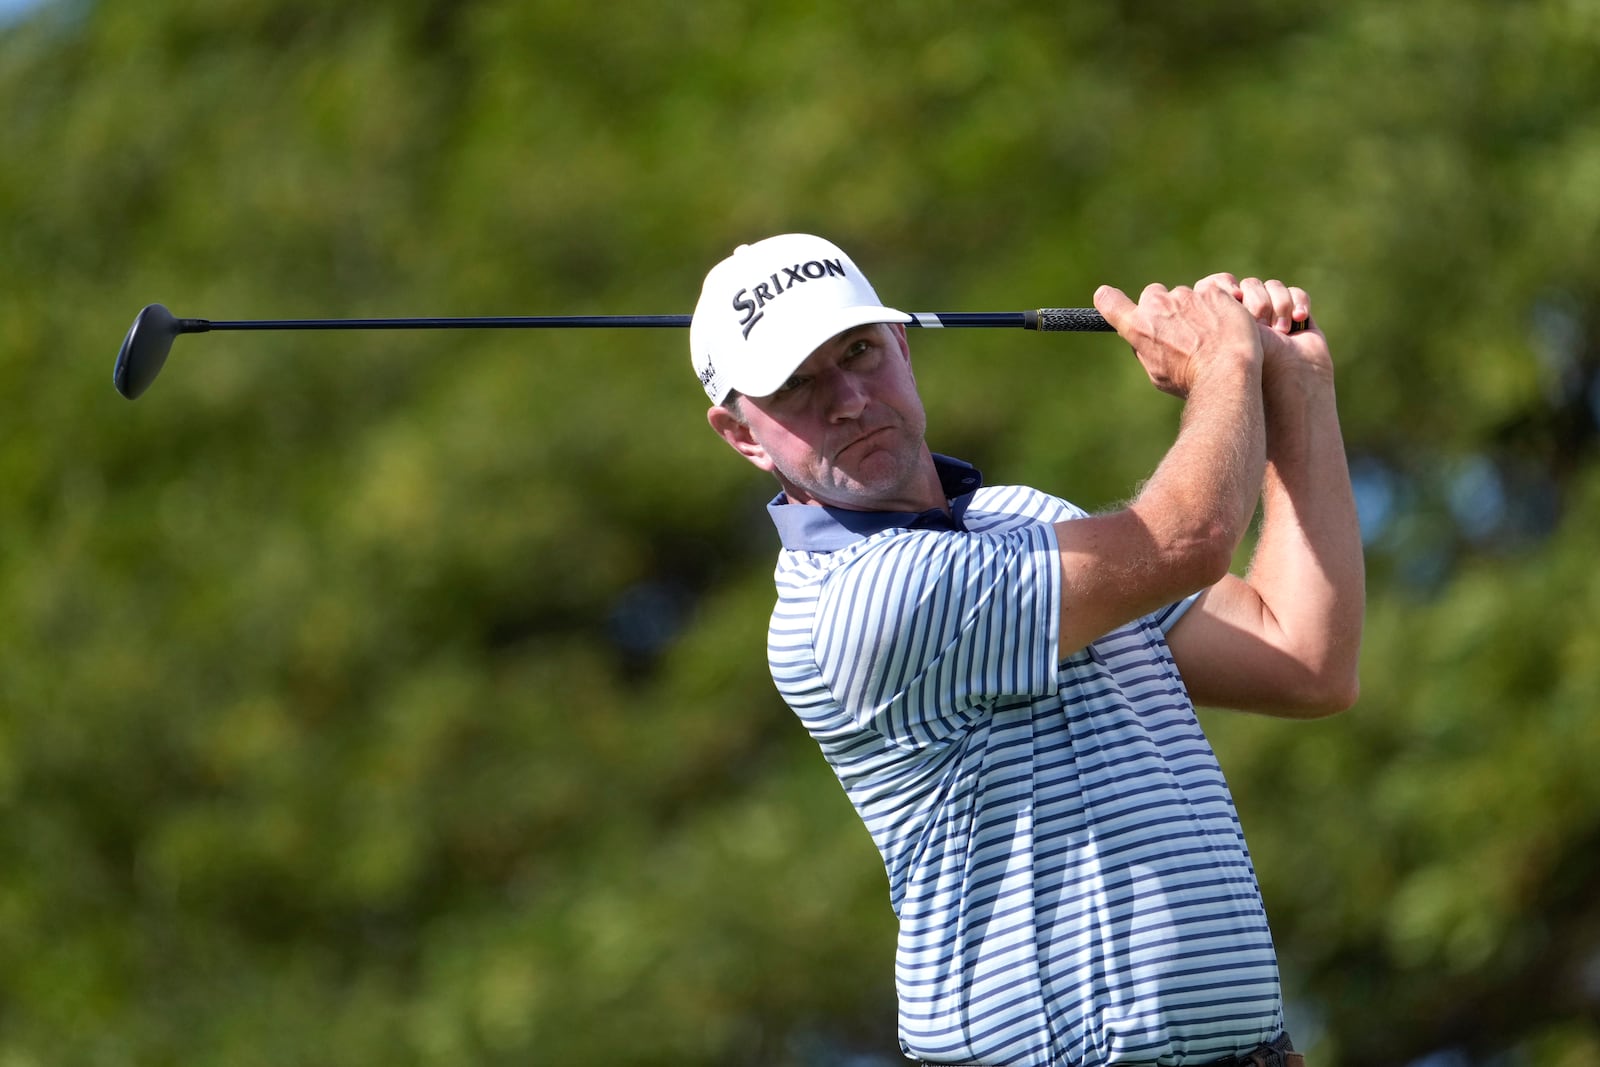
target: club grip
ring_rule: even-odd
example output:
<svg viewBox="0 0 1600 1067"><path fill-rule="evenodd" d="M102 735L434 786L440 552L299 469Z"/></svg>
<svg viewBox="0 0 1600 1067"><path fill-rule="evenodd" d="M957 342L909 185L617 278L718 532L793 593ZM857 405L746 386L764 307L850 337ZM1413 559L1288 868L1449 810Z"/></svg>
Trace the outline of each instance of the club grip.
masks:
<svg viewBox="0 0 1600 1067"><path fill-rule="evenodd" d="M1113 328L1098 311L1091 308L1046 308L1026 313L1029 320L1025 327L1044 332L1115 332Z"/></svg>
<svg viewBox="0 0 1600 1067"><path fill-rule="evenodd" d="M1116 332L1098 311L1091 308L1045 308L1024 313L1024 328L1045 332ZM1308 322L1298 320L1291 323L1290 333L1298 333L1308 328Z"/></svg>

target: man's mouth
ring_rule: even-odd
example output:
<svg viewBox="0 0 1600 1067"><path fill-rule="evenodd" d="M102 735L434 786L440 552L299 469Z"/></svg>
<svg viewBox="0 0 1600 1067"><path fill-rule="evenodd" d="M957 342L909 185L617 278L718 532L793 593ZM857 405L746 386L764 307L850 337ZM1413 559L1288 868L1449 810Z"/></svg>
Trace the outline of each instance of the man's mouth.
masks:
<svg viewBox="0 0 1600 1067"><path fill-rule="evenodd" d="M868 443L877 436L888 431L891 427L883 426L868 431L854 439L836 452L836 457L840 457L864 444Z"/></svg>

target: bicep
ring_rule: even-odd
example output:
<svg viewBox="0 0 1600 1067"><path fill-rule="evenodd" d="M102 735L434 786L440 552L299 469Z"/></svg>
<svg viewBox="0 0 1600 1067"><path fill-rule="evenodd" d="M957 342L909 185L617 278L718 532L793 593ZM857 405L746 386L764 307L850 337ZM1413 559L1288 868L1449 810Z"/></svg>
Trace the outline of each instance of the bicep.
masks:
<svg viewBox="0 0 1600 1067"><path fill-rule="evenodd" d="M1268 606L1246 581L1230 574L1203 592L1167 634L1168 645L1194 705L1260 712L1288 717L1305 717L1328 712L1314 695L1318 692L1316 671L1292 646Z"/></svg>

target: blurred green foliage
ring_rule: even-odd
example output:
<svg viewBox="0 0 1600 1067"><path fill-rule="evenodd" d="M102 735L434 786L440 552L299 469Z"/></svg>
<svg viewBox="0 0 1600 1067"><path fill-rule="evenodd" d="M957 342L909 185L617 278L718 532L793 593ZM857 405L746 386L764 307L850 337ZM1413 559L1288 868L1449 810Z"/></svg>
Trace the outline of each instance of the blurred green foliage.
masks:
<svg viewBox="0 0 1600 1067"><path fill-rule="evenodd" d="M1285 277L1308 287L1335 347L1348 443L1362 470L1372 583L1362 702L1350 714L1308 726L1208 713L1263 877L1300 1039L1320 1065L1503 1062L1554 1067L1600 1063L1600 582L1591 561L1600 513L1600 6L1592 0L1310 4L704 2L602 9L572 1L329 5L301 0L49 0L0 27L0 390L0 1064L892 1064L892 920L878 858L825 767L771 690L762 653L774 540L760 507L771 490L706 431L682 336L657 331L215 335L180 338L163 379L133 406L110 389L113 346L145 302L209 318L687 312L706 268L738 242L797 228L827 233L853 252L888 299L917 311L1084 305L1098 283L1186 282L1216 269ZM1162 453L1177 416L1111 340L966 331L914 337L936 447L1096 507L1126 495Z"/></svg>

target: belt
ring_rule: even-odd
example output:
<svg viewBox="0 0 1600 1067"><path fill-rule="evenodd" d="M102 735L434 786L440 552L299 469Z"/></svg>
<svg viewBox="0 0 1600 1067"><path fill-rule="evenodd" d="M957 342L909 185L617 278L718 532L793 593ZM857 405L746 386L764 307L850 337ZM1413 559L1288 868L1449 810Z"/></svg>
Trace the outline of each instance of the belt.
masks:
<svg viewBox="0 0 1600 1067"><path fill-rule="evenodd" d="M1226 1058L1206 1067L1305 1067L1304 1055L1294 1051L1289 1036L1285 1033L1271 1042L1260 1045L1246 1053Z"/></svg>
<svg viewBox="0 0 1600 1067"><path fill-rule="evenodd" d="M1294 1051L1289 1037L1286 1032L1270 1042L1262 1044L1247 1052L1206 1063L1200 1067L1305 1067L1304 1055ZM913 1062L921 1067L986 1067L986 1065L975 1063L963 1063L944 1065L918 1060Z"/></svg>

